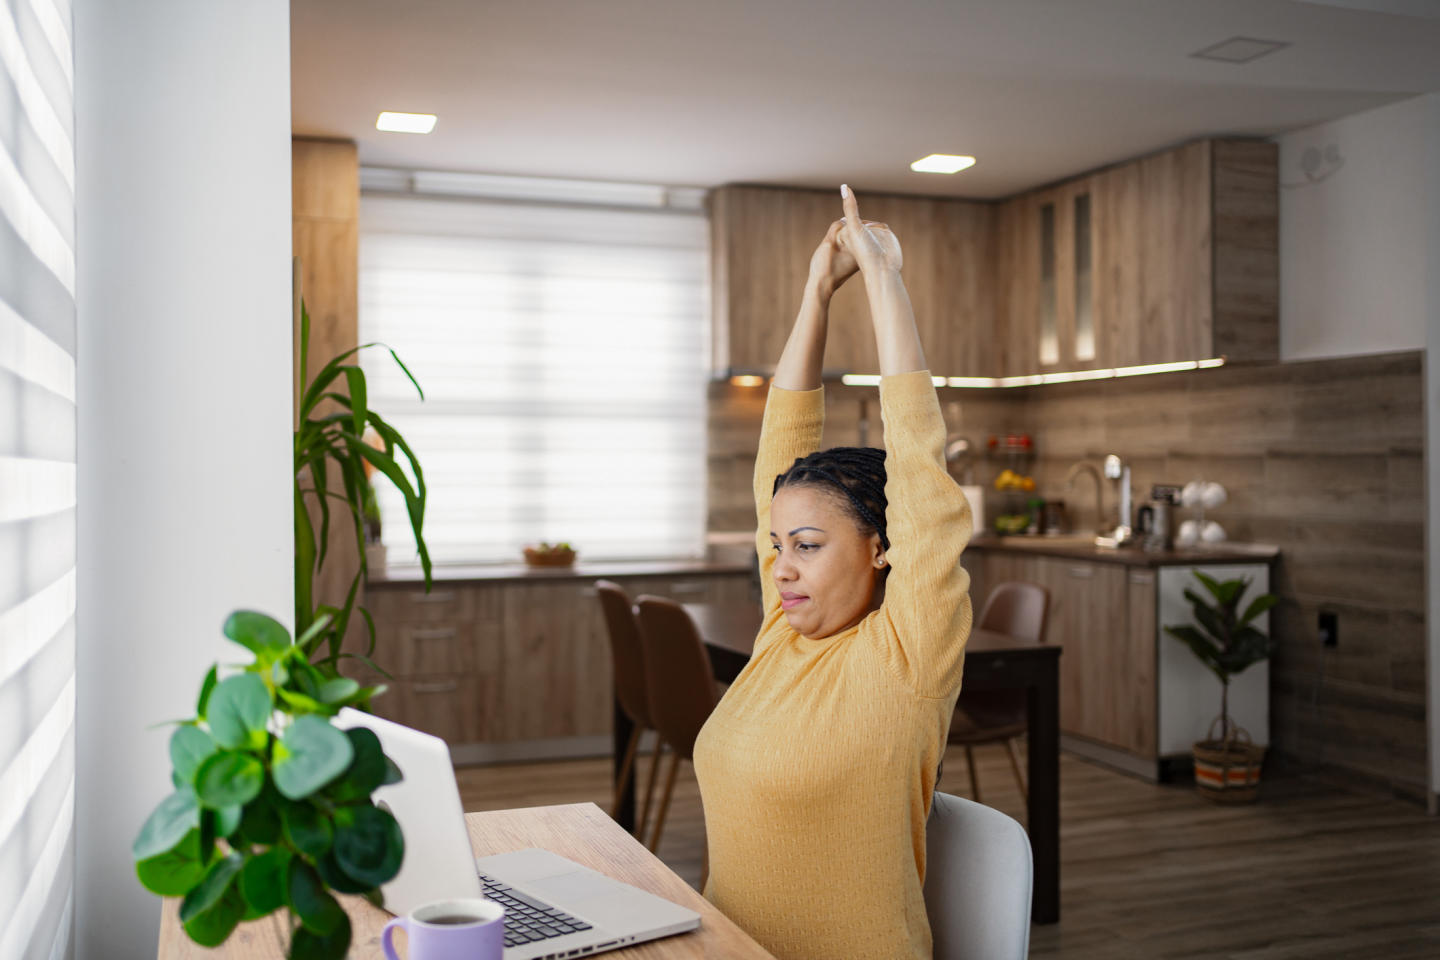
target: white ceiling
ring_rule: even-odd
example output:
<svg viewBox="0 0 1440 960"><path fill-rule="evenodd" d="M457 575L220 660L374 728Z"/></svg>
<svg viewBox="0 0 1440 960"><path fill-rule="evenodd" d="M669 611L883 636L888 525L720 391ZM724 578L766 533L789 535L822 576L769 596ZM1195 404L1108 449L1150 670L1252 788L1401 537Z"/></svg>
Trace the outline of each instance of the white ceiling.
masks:
<svg viewBox="0 0 1440 960"><path fill-rule="evenodd" d="M292 0L292 126L297 134L354 138L362 164L701 186L746 182L831 187L844 180L860 190L995 198L1204 135L1270 136L1440 88L1440 0L833 0ZM1244 66L1205 61L1187 55L1235 35L1283 41L1292 46ZM426 136L379 133L373 123L381 109L439 114L436 132ZM912 173L907 164L931 152L973 154L978 165L953 177Z"/></svg>

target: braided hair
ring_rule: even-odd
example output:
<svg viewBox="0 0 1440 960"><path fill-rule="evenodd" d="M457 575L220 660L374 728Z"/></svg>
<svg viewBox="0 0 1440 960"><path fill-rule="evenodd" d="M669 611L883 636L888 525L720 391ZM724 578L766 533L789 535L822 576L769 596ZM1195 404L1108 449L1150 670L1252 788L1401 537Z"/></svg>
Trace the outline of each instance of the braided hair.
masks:
<svg viewBox="0 0 1440 960"><path fill-rule="evenodd" d="M838 491L842 505L862 532L878 534L884 549L888 551L890 544L886 533L885 450L869 447L835 447L798 458L790 468L776 477L772 495L787 486L806 486Z"/></svg>

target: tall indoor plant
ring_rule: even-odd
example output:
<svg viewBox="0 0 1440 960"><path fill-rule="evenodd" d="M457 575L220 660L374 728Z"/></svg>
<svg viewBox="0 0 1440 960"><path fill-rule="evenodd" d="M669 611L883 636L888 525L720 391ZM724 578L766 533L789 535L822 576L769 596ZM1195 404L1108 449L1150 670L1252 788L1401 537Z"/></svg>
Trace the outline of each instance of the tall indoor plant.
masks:
<svg viewBox="0 0 1440 960"><path fill-rule="evenodd" d="M371 896L400 870L405 846L397 820L370 800L377 787L400 781L401 774L368 728L341 730L329 721L344 706L363 706L384 687L365 688L353 679L327 676L309 662L304 646L329 625L323 616L293 643L282 624L256 611L236 611L224 622L224 635L252 652L253 660L223 680L213 665L200 687L195 716L178 724L169 743L174 791L150 814L131 847L138 878L147 889L162 896L182 898L178 915L188 937L207 948L225 941L239 923L286 911L287 956L295 960L338 960L346 955L351 937L349 918L330 891Z"/></svg>
<svg viewBox="0 0 1440 960"><path fill-rule="evenodd" d="M431 584L431 562L422 531L427 492L421 464L401 434L368 405L365 372L357 365L343 361L378 343L366 343L333 357L301 391L294 441L295 605L296 632L307 638L300 646L316 666L335 676L341 657L356 656L370 664L375 645L374 623L368 611L354 602L368 569L365 556L367 502L374 503L368 467L379 471L402 493L421 563L427 592ZM359 566L342 605L316 604L313 583L327 556L332 500L342 505L342 521L353 527ZM353 614L357 608L365 622L369 641L364 655L341 652L341 647ZM300 308L300 370L307 371L310 319L302 301ZM306 504L306 494L315 495L320 519L318 532ZM389 352L423 399L424 392L394 350ZM397 459L402 453L414 477L413 487ZM367 427L381 440L378 447L367 441ZM348 395L335 389L342 375L348 388ZM332 489L332 478L338 473L340 489Z"/></svg>
<svg viewBox="0 0 1440 960"><path fill-rule="evenodd" d="M1243 801L1255 798L1265 749L1252 744L1248 733L1236 725L1228 712L1228 689L1231 678L1271 655L1275 642L1252 624L1255 619L1278 603L1278 596L1267 593L1256 596L1240 614L1240 604L1251 582L1248 578L1219 581L1198 570L1193 573L1213 599L1213 603L1188 588L1183 593L1191 604L1195 623L1164 626L1166 632L1184 643L1221 682L1221 710L1206 739L1193 744L1197 785L1201 793L1216 800ZM1220 738L1213 736L1216 723L1220 726Z"/></svg>

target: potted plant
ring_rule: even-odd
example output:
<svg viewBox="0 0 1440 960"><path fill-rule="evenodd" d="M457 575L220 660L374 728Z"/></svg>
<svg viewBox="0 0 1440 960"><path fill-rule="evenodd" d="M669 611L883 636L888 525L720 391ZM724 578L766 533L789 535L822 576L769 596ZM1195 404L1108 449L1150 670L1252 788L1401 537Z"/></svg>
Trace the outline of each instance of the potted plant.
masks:
<svg viewBox="0 0 1440 960"><path fill-rule="evenodd" d="M427 492L423 471L413 450L397 430L368 405L365 372L357 365L343 362L363 350L382 344L366 343L333 357L302 390L294 439L295 621L305 655L329 677L337 677L341 658L356 657L384 675L385 671L370 659L375 647L374 623L368 611L354 602L367 572L367 528L379 524L370 472L379 470L402 494L423 570L426 592L431 588L431 561L422 533ZM332 502L341 505L343 520L353 528L359 564L342 605L315 603L313 583L327 556ZM353 612L358 609L365 623L369 641L364 654L343 653L341 649ZM300 308L300 369L307 370L310 320L302 301ZM391 355L424 400L423 391L393 349ZM320 521L318 531L305 501L313 494ZM402 454L414 478L414 485L399 464ZM343 376L349 394L336 391L336 384ZM338 474L339 489L331 487Z"/></svg>
<svg viewBox="0 0 1440 960"><path fill-rule="evenodd" d="M343 706L365 704L384 687L363 688L354 679L329 677L308 662L304 643L328 627L324 616L292 644L288 631L272 617L238 610L224 622L224 635L252 652L254 660L223 680L213 665L202 683L194 717L179 723L169 743L174 788L144 823L132 847L139 881L160 896L182 897L178 915L189 938L209 948L225 941L239 923L286 911L290 959L325 960L345 957L351 938L350 921L330 890L378 899L378 888L397 874L404 856L404 842L397 820L370 800L375 788L401 780L401 774L369 729L340 730L329 721Z"/></svg>
<svg viewBox="0 0 1440 960"><path fill-rule="evenodd" d="M1165 625L1165 632L1183 642L1221 682L1221 713L1212 724L1206 739L1193 744L1196 786L1201 794L1215 801L1246 802L1256 799L1265 747L1254 745L1248 732L1236 725L1228 713L1228 687L1231 678L1272 655L1274 641L1251 623L1278 602L1278 596L1267 593L1256 596L1240 614L1239 606L1251 581L1247 578L1219 581L1197 570L1193 573L1213 598L1213 604L1189 588L1183 593L1192 606L1195 624ZM1216 724L1220 727L1220 737L1215 736Z"/></svg>

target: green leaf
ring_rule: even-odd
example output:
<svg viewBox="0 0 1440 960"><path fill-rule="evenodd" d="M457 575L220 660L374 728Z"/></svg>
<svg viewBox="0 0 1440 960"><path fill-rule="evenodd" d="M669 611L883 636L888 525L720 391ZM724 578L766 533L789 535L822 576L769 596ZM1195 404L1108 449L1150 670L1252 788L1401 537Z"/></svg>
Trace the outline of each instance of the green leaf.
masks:
<svg viewBox="0 0 1440 960"><path fill-rule="evenodd" d="M184 923L184 930L191 939L202 946L213 947L224 942L243 918L246 908L244 901L236 887L232 884L224 892L214 906Z"/></svg>
<svg viewBox="0 0 1440 960"><path fill-rule="evenodd" d="M287 689L276 690L280 698L292 708L292 712L298 713L333 714L333 710L327 713L326 706L306 695Z"/></svg>
<svg viewBox="0 0 1440 960"><path fill-rule="evenodd" d="M351 400L353 427L355 435L363 439L368 404L366 382L363 371L360 367L353 365L347 365L343 367Z"/></svg>
<svg viewBox="0 0 1440 960"><path fill-rule="evenodd" d="M336 928L327 935L318 934L302 926L294 932L287 957L291 960L342 960L347 954L352 938L351 924L347 916L342 911Z"/></svg>
<svg viewBox="0 0 1440 960"><path fill-rule="evenodd" d="M136 867L137 877L145 888L160 896L177 897L186 895L205 875L205 866L200 859L199 830L192 830L171 850L137 862Z"/></svg>
<svg viewBox="0 0 1440 960"><path fill-rule="evenodd" d="M381 785L389 785L403 781L403 774L400 768L387 756L385 757L386 767L386 775Z"/></svg>
<svg viewBox="0 0 1440 960"><path fill-rule="evenodd" d="M367 728L360 727L346 730L345 734L350 741L354 752L354 759L341 778L328 788L329 793L339 802L343 802L368 799L373 791L384 783L387 773L387 760L377 736Z"/></svg>
<svg viewBox="0 0 1440 960"><path fill-rule="evenodd" d="M1228 682L1228 678L1220 662L1221 652L1213 641L1193 626L1188 625L1168 626L1164 628L1167 633L1185 643L1202 663L1215 674L1222 684Z"/></svg>
<svg viewBox="0 0 1440 960"><path fill-rule="evenodd" d="M316 870L300 858L292 858L288 867L287 895L290 907L300 919L305 928L322 935L331 933L339 927L345 915L338 902L326 890L323 882Z"/></svg>
<svg viewBox="0 0 1440 960"><path fill-rule="evenodd" d="M250 650L258 656L281 653L291 645L289 631L272 617L255 611L237 610L230 615L223 627L223 632L226 637Z"/></svg>
<svg viewBox="0 0 1440 960"><path fill-rule="evenodd" d="M185 788L169 795L155 809L142 827L132 846L133 859L140 861L174 849L190 831L199 828L199 807L193 790Z"/></svg>
<svg viewBox="0 0 1440 960"><path fill-rule="evenodd" d="M179 913L182 923L186 923L215 906L232 883L243 866L243 857L237 853L231 853L212 864L206 871L202 880L183 900Z"/></svg>
<svg viewBox="0 0 1440 960"><path fill-rule="evenodd" d="M243 817L243 807L239 804L221 808L215 812L215 827L216 835L223 838L229 838L237 832Z"/></svg>
<svg viewBox="0 0 1440 960"><path fill-rule="evenodd" d="M303 649L313 638L325 630L333 620L331 616L325 615L316 619L310 626L296 641L295 646Z"/></svg>
<svg viewBox="0 0 1440 960"><path fill-rule="evenodd" d="M1248 624L1257 617L1274 607L1278 603L1280 598L1276 595L1267 593L1257 596L1249 605L1240 619L1241 624Z"/></svg>
<svg viewBox="0 0 1440 960"><path fill-rule="evenodd" d="M252 672L231 677L220 683L211 695L207 719L213 738L224 747L232 749L243 748L258 750L265 748L268 736L266 729L273 707L269 691L260 677Z"/></svg>
<svg viewBox="0 0 1440 960"><path fill-rule="evenodd" d="M353 679L345 677L338 677L325 681L321 686L319 692L321 701L332 705L342 703L356 693L360 688L360 684Z"/></svg>
<svg viewBox="0 0 1440 960"><path fill-rule="evenodd" d="M403 861L404 843L399 824L391 814L372 805L340 806L334 813L336 827L334 849L336 859L346 874L373 887L377 887L387 882L397 874Z"/></svg>
<svg viewBox="0 0 1440 960"><path fill-rule="evenodd" d="M1201 571L1195 569L1194 575L1218 601L1221 599L1222 593L1219 582Z"/></svg>
<svg viewBox="0 0 1440 960"><path fill-rule="evenodd" d="M308 796L344 772L353 759L353 749L348 738L326 720L314 715L306 715L298 718L287 728L281 742L276 745L272 770L273 781L281 794L294 801Z"/></svg>
<svg viewBox="0 0 1440 960"><path fill-rule="evenodd" d="M213 739L206 731L194 726L180 726L172 735L169 746L170 757L175 772L184 783L193 783L197 769L204 760L216 752L218 748Z"/></svg>
<svg viewBox="0 0 1440 960"><path fill-rule="evenodd" d="M279 812L285 835L289 842L303 853L313 858L320 857L330 850L333 839L333 827L330 819L311 803L305 801L295 802L281 800Z"/></svg>
<svg viewBox="0 0 1440 960"><path fill-rule="evenodd" d="M197 717L201 720L205 720L208 701L216 685L218 665L212 665L204 679L197 703Z"/></svg>
<svg viewBox="0 0 1440 960"><path fill-rule="evenodd" d="M272 804L268 795L270 791L262 791L262 795L254 799L243 808L240 826L240 836L250 844L269 845L279 841L282 829L280 815Z"/></svg>
<svg viewBox="0 0 1440 960"><path fill-rule="evenodd" d="M351 894L361 894L371 889L368 885L356 880L345 873L331 851L316 860L316 867L328 887L340 893Z"/></svg>
<svg viewBox="0 0 1440 960"><path fill-rule="evenodd" d="M264 782L264 767L260 760L250 754L228 751L213 754L202 762L195 775L196 793L202 806L214 809L244 805L259 795Z"/></svg>
<svg viewBox="0 0 1440 960"><path fill-rule="evenodd" d="M285 885L292 854L286 847L274 847L248 860L242 869L239 881L240 891L250 909L248 913L263 916L284 905L286 901Z"/></svg>

